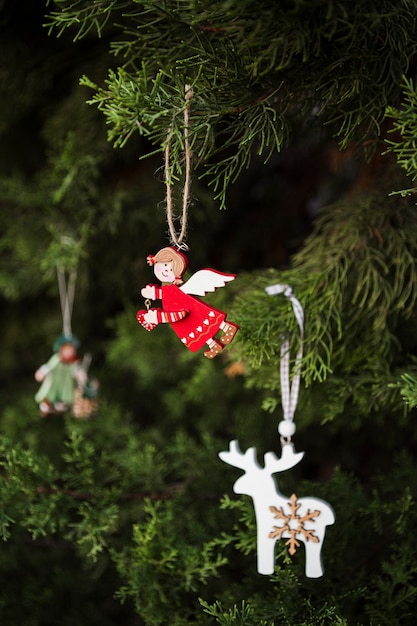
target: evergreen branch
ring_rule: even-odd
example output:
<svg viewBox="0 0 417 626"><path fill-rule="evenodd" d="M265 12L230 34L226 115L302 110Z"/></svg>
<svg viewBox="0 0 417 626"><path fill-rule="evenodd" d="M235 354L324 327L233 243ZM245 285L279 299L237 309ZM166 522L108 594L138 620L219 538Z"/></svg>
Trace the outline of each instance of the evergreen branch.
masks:
<svg viewBox="0 0 417 626"><path fill-rule="evenodd" d="M312 4L291 1L285 6L272 0L262 0L261 20L258 6L247 0L239 3L181 1L165 0L127 3L120 0L111 2L60 0L49 21L61 30L78 25L77 38L83 37L93 28L99 33L114 19L111 50L123 63L123 68L109 74L108 88L104 90L83 78L97 92L92 100L106 116L109 126L109 140L121 148L136 131L149 137L156 151L163 149L168 127L175 125L172 156L176 163L172 174L180 175L181 143L177 115L182 106L184 84L191 84L195 95L191 120L193 148L207 177L223 207L227 187L241 175L256 152L266 159L286 143L295 120L323 126L345 147L351 142L368 140L379 135L386 107L400 100L399 80L408 70L416 54L414 39L416 20L413 4L408 1L369 0L349 5L331 0L318 0ZM275 94L262 97L262 105L256 106L261 94Z"/></svg>
<svg viewBox="0 0 417 626"><path fill-rule="evenodd" d="M155 501L175 498L179 491L180 491L186 487L188 483L184 481L184 483L172 485L169 489L163 492L153 492L121 493L117 495L117 498L121 500L135 501L146 500ZM44 494L57 495L57 494L66 495L77 500L92 500L98 496L92 492L83 492L72 489L66 489L58 487L42 487L40 486L35 488L35 493L40 495ZM218 496L207 494L200 494L199 499L208 500L216 498Z"/></svg>
<svg viewBox="0 0 417 626"><path fill-rule="evenodd" d="M388 106L386 110L386 117L392 120L392 128L389 133L396 136L392 139L386 139L387 151L394 153L400 166L404 169L407 175L414 181L417 179L417 88L414 84L413 79L404 76L402 81L403 95L402 105L400 109L393 106ZM412 190L405 190L399 193L405 194Z"/></svg>
<svg viewBox="0 0 417 626"><path fill-rule="evenodd" d="M225 111L222 102L217 103L222 108L217 112L207 105L207 92L198 92L192 102L189 131L190 143L197 160L196 164L213 159L213 163L206 166L205 174L216 191L223 208L228 184L235 181L244 168L248 167L255 151L260 155L266 153L265 161L286 142L287 127L282 115L277 113L277 90L258 97L255 102ZM147 67L143 65L142 70L134 77L124 70L110 71L106 89L100 88L84 76L81 82L97 91L88 104L96 104L106 117L111 127L107 135L116 147L123 147L134 132L138 131L162 150L166 142L170 141L171 167L171 179L178 179L182 174L182 165L184 149L184 138L182 114L185 104L183 96L184 81L161 70L155 78L149 79ZM230 115L238 111L238 115L231 119L227 126L220 124L225 114ZM221 157L225 152L231 152L231 156ZM221 149L215 146L220 141ZM283 104L282 113L287 108Z"/></svg>
<svg viewBox="0 0 417 626"><path fill-rule="evenodd" d="M112 12L119 11L129 7L131 3L127 1L113 0L69 0L47 0L47 7L52 3L60 10L51 11L45 24L49 29L49 34L54 28L58 28L58 36L61 36L66 29L75 27L77 31L73 39L75 41L85 38L93 29L100 38L103 31L108 24L112 16Z"/></svg>
<svg viewBox="0 0 417 626"><path fill-rule="evenodd" d="M200 603L203 608L204 612L210 616L215 618L217 623L223 626L230 626L233 624L241 624L247 626L268 626L267 620L259 619L259 616L255 614L254 608L244 600L241 602L241 606L234 605L226 611L221 602L217 601L211 605L207 602L201 599L200 598Z"/></svg>
<svg viewBox="0 0 417 626"><path fill-rule="evenodd" d="M259 156L263 156L265 164L275 152L279 152L286 143L289 134L289 130L282 112L278 113L277 106L273 107L268 103L269 98L274 99L275 93L263 101L259 101L239 113L238 117L229 124L226 131L217 133L222 145L221 150L206 153L205 158L209 159L228 149L233 153L229 156L223 157L206 166L205 174L216 193L215 198L220 200L220 208L225 208L227 187L235 182L244 170L249 168L252 159L255 153Z"/></svg>
<svg viewBox="0 0 417 626"><path fill-rule="evenodd" d="M402 199L383 197L356 199L356 204L342 202L327 209L316 222L314 231L301 251L294 256L291 269L280 272L268 271L254 280L250 277L238 296L233 314L241 326L242 352L256 370L261 367L259 381L255 372L250 375L263 388L267 388L267 378L273 387L278 385L277 376L265 376L265 368L273 370L284 334L291 337L291 354L296 354L299 335L292 311L283 298L270 298L262 292L265 287L276 282L290 285L305 309L305 340L302 375L307 386L315 380L322 381L331 373L351 376L361 370L364 385L366 371L375 382L388 374L393 356L399 347L393 332L393 323L398 315L407 320L412 316L417 300L417 226L414 213L415 209Z"/></svg>
<svg viewBox="0 0 417 626"><path fill-rule="evenodd" d="M417 381L415 367L412 370L401 374L399 378L396 383L392 383L390 386L400 391L402 397L405 403L411 408L415 408L417 405Z"/></svg>

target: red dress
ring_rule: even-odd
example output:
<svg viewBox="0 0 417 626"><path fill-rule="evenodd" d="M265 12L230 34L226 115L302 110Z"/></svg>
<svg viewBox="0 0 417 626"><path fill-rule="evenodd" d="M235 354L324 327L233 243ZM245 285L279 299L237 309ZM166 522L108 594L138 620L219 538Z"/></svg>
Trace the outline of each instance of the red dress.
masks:
<svg viewBox="0 0 417 626"><path fill-rule="evenodd" d="M201 348L209 339L213 338L219 329L221 324L226 318L226 314L219 310L186 293L174 284L159 287L155 286L156 299L161 299L164 312L173 313L186 310L188 313L183 319L169 324L182 342L190 351L194 352Z"/></svg>

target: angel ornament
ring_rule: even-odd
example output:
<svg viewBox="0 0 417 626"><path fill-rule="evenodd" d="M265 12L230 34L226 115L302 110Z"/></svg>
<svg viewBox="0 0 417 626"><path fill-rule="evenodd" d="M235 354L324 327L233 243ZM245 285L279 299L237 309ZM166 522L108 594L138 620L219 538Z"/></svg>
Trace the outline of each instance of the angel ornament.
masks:
<svg viewBox="0 0 417 626"><path fill-rule="evenodd" d="M182 342L190 351L195 352L207 344L208 349L204 353L205 357L212 359L220 353L223 347L231 343L238 329L238 325L227 321L225 313L203 302L194 296L203 296L209 292L213 292L218 288L235 279L236 275L223 273L210 269L203 269L195 272L185 283L182 278L188 266L187 258L183 253L172 247L166 247L147 257L148 264L153 266L155 276L161 281L162 286L150 284L141 289L141 294L146 300L147 310L139 310L136 315L137 320L146 330L151 331L160 323L168 323ZM162 300L162 308L150 308L150 300ZM215 337L219 330L223 332L218 341Z"/></svg>

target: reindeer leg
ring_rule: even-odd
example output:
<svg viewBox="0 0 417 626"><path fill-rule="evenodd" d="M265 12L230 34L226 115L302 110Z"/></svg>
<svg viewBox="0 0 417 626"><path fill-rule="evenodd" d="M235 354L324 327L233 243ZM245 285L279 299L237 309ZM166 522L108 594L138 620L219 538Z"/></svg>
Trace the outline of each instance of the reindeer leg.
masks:
<svg viewBox="0 0 417 626"><path fill-rule="evenodd" d="M317 543L305 542L305 573L306 577L311 578L318 578L322 576L324 572L322 563L321 554L322 543L321 542Z"/></svg>
<svg viewBox="0 0 417 626"><path fill-rule="evenodd" d="M257 516L257 570L259 574L266 575L270 575L274 573L275 567L275 540L269 537L270 524L268 515L266 518L266 524L264 519L263 521L258 511Z"/></svg>

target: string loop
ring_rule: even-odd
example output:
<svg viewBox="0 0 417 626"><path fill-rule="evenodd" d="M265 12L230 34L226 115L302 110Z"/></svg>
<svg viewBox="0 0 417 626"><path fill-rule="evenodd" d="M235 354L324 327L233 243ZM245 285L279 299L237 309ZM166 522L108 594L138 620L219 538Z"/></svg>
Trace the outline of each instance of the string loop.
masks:
<svg viewBox="0 0 417 626"><path fill-rule="evenodd" d="M166 203L166 210L167 220L170 238L170 243L181 250L188 250L188 246L184 241L186 235L188 210L191 182L191 149L189 139L189 117L191 102L193 91L189 85L185 85L185 95L186 105L184 109L184 139L185 161L185 176L182 197L182 210L180 218L180 230L178 234L174 222L174 215L169 163L170 161L170 139L167 141L164 155L165 165ZM168 129L168 138L172 130Z"/></svg>

